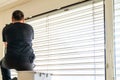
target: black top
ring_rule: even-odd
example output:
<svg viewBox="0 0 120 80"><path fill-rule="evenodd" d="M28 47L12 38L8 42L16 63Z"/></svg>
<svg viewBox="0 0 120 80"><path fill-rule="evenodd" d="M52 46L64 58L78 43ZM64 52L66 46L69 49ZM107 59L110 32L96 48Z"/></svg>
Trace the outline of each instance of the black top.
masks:
<svg viewBox="0 0 120 80"><path fill-rule="evenodd" d="M8 25L5 26L3 30L2 37L3 35L3 42L7 42L7 50L5 55L5 59L9 62L13 62L11 63L16 62L14 63L21 62L28 62L28 61L32 62L34 58L34 56L32 46L32 40L34 37L34 32L32 26L29 25L25 23L21 23L17 22L18 23L12 23Z"/></svg>

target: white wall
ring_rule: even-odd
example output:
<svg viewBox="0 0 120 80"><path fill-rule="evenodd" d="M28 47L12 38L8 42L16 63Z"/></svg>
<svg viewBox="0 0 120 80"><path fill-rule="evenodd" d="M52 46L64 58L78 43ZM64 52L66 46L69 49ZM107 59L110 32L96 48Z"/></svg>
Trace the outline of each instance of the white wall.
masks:
<svg viewBox="0 0 120 80"><path fill-rule="evenodd" d="M82 1L84 0L30 0L29 2L19 5L16 6L11 8L0 11L0 34L2 35L2 30L5 24L12 22L11 21L11 14L14 10L18 9L22 10L25 14L25 17L33 16L34 15L49 11L55 9L57 9L64 6L78 2ZM3 56L3 48L2 37L1 35L0 37L0 60ZM1 75L0 77L1 79Z"/></svg>

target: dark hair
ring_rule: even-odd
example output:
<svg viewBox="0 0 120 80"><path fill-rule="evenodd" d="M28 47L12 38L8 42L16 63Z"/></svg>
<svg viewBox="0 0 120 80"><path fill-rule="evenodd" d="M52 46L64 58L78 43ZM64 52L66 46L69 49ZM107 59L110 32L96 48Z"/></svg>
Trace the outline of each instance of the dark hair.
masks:
<svg viewBox="0 0 120 80"><path fill-rule="evenodd" d="M19 10L15 10L12 14L12 18L14 18L16 20L20 20L24 19L24 13L23 12Z"/></svg>

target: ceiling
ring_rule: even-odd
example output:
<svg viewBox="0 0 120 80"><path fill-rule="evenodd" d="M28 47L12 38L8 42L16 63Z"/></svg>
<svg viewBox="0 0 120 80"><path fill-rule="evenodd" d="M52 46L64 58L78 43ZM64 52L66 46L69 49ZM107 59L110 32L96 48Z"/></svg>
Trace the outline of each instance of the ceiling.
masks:
<svg viewBox="0 0 120 80"><path fill-rule="evenodd" d="M8 0L10 1L6 0L0 0L0 7L3 7L10 4L15 2L19 0Z"/></svg>
<svg viewBox="0 0 120 80"><path fill-rule="evenodd" d="M28 1L31 1L29 0L0 0L0 11L8 9L16 6L24 3Z"/></svg>

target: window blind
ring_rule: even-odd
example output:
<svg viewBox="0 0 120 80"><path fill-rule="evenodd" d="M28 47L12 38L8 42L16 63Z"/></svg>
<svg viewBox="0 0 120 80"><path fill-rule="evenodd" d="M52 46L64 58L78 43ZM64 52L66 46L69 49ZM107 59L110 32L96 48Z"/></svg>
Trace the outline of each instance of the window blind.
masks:
<svg viewBox="0 0 120 80"><path fill-rule="evenodd" d="M73 78L76 80L101 80L105 80L105 74L104 53L104 28L103 1L99 0L100 1L90 1L79 4L78 7L72 9L66 8L68 9L67 11L63 9L63 10L64 11L53 14L47 14L47 16L46 17L35 20L29 22L27 22L33 26L35 34L35 38L33 42L33 46L36 56L35 62L36 66L33 70L40 72L51 73L53 74L52 79L53 80L72 80Z"/></svg>
<svg viewBox="0 0 120 80"><path fill-rule="evenodd" d="M114 48L115 52L115 61L116 65L115 66L115 70L116 80L120 80L120 63L119 65L120 61L120 1L118 0L114 0L114 4L115 18L115 24L114 31L115 29L114 36L115 50Z"/></svg>
<svg viewBox="0 0 120 80"><path fill-rule="evenodd" d="M28 22L28 23L32 25L34 29L35 35L33 43L33 46L36 57L35 62L36 67L34 69L35 71L40 72L48 73L52 73L52 80L101 80L105 80L105 62L104 55L105 57L104 46L104 14L103 1L101 0L93 0L95 1L90 0L92 1L87 1L78 5L73 6L59 11L48 14L42 18L37 18L35 21L34 19Z"/></svg>

